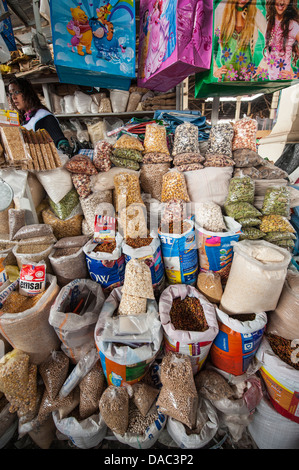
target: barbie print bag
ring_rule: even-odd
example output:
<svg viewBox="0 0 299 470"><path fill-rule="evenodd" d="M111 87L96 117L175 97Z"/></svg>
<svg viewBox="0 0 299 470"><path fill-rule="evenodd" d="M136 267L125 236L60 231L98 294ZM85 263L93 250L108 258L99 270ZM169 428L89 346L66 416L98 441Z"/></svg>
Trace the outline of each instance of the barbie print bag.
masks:
<svg viewBox="0 0 299 470"><path fill-rule="evenodd" d="M208 96L229 96L254 93L271 93L295 83L299 77L299 50L298 46L299 32L299 16L297 0L277 2L273 0L213 0L213 36L211 68L208 72L196 74L195 97L198 98Z"/></svg>
<svg viewBox="0 0 299 470"><path fill-rule="evenodd" d="M159 91L166 92L181 82L190 75L210 68L211 56L213 8L213 0L140 0L140 29L138 71L138 85L144 87Z"/></svg>

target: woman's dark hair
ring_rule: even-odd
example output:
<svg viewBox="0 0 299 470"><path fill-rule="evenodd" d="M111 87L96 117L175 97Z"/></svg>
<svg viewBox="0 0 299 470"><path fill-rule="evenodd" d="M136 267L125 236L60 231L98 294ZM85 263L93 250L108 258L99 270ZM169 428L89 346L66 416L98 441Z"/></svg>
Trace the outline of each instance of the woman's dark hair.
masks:
<svg viewBox="0 0 299 470"><path fill-rule="evenodd" d="M286 52L286 45L288 38L291 19L299 23L299 15L297 7L297 0L291 0L285 11L282 18L281 23L281 27L283 34L283 51ZM276 13L275 6L275 0L267 0L266 5L266 17L267 21L266 40L266 46L265 48L269 49L269 45L271 34L275 24L275 17ZM293 59L295 64L299 57L299 50L297 40L292 47L293 53Z"/></svg>
<svg viewBox="0 0 299 470"><path fill-rule="evenodd" d="M7 87L7 93L8 91L8 87L13 84L17 86L23 94L24 100L31 111L37 110L42 108L48 110L48 108L42 104L40 99L37 94L32 85L31 82L24 78L12 77L9 81ZM20 117L21 123L24 119L24 112L17 110L14 105L12 100L10 98L10 106L18 111Z"/></svg>

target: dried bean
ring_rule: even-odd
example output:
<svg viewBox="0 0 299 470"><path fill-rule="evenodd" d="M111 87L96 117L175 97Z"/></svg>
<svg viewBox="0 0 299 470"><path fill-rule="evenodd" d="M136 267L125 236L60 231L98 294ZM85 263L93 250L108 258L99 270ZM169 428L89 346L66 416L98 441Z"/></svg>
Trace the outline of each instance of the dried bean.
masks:
<svg viewBox="0 0 299 470"><path fill-rule="evenodd" d="M195 125L189 122L185 122L177 126L175 130L174 143L173 149L172 153L174 156L182 153L190 152L199 153L198 129L199 128Z"/></svg>
<svg viewBox="0 0 299 470"><path fill-rule="evenodd" d="M127 432L132 434L141 436L146 433L147 428L155 422L159 417L157 407L153 407L146 416L143 416L135 405L131 400L129 406L129 422Z"/></svg>
<svg viewBox="0 0 299 470"><path fill-rule="evenodd" d="M79 384L80 393L80 397L79 410L81 419L85 419L98 411L99 407L99 402L103 392L105 388L105 377L100 361L97 361L93 368L84 377Z"/></svg>
<svg viewBox="0 0 299 470"><path fill-rule="evenodd" d="M256 152L257 148L256 144L257 120L246 117L237 121L234 125L234 135L232 143L232 147L233 151L239 149L249 149Z"/></svg>
<svg viewBox="0 0 299 470"><path fill-rule="evenodd" d="M200 163L188 163L190 164L186 164L176 165L175 168L179 171L183 172L187 171L191 171L198 170L204 168L204 166Z"/></svg>
<svg viewBox="0 0 299 470"><path fill-rule="evenodd" d="M92 192L91 181L91 179L89 175L81 174L73 174L72 177L72 181L75 188L80 198L85 198L89 196Z"/></svg>
<svg viewBox="0 0 299 470"><path fill-rule="evenodd" d="M235 395L233 390L225 378L219 373L215 371L207 369L199 372L195 377L195 383L198 393L209 400L219 400L225 398L231 398Z"/></svg>
<svg viewBox="0 0 299 470"><path fill-rule="evenodd" d="M126 387L117 387L111 385L104 391L100 399L99 406L100 412L103 419L106 424L112 431L117 433L121 435L125 434L127 430L129 422L129 396Z"/></svg>
<svg viewBox="0 0 299 470"><path fill-rule="evenodd" d="M257 165L263 164L264 160L257 152L246 148L240 148L242 149L234 150L233 153L233 159L236 167L239 168L249 167L253 167Z"/></svg>
<svg viewBox="0 0 299 470"><path fill-rule="evenodd" d="M103 140L96 143L94 150L93 163L97 170L101 171L99 172L104 172L108 171L111 167L111 163L110 158L112 156L113 148L111 144Z"/></svg>
<svg viewBox="0 0 299 470"><path fill-rule="evenodd" d="M144 164L148 163L157 164L164 163L168 163L172 161L172 159L170 155L166 153L156 152L147 152L149 153L145 153L143 157L143 162Z"/></svg>
<svg viewBox="0 0 299 470"><path fill-rule="evenodd" d="M206 153L205 158L204 167L221 167L234 166L234 161L229 156L218 154Z"/></svg>
<svg viewBox="0 0 299 470"><path fill-rule="evenodd" d="M48 359L39 365L39 372L42 378L49 396L52 400L56 398L67 376L69 367L69 358L61 351L55 351Z"/></svg>
<svg viewBox="0 0 299 470"><path fill-rule="evenodd" d="M205 157L210 154L218 154L227 156L232 158L232 141L234 133L233 126L229 123L220 123L212 126L210 133L206 152Z"/></svg>
<svg viewBox="0 0 299 470"><path fill-rule="evenodd" d="M143 417L145 417L156 399L159 392L158 390L144 383L137 383L132 386L133 390L133 401L136 406Z"/></svg>
<svg viewBox="0 0 299 470"><path fill-rule="evenodd" d="M175 298L173 301L172 306L170 312L170 316L173 326L176 330L195 331L205 331L209 328L204 314L203 308L198 298L186 296L185 299Z"/></svg>
<svg viewBox="0 0 299 470"><path fill-rule="evenodd" d="M203 163L205 159L204 155L203 157L198 151L198 153L188 152L189 153L185 152L184 153L180 153L180 154L175 156L173 160L173 164L176 166L187 164L196 163Z"/></svg>
<svg viewBox="0 0 299 470"><path fill-rule="evenodd" d="M297 363L292 360L292 353L294 352L294 348L291 347L292 341L276 335L270 333L266 333L266 337L270 345L274 352L281 360L295 369L299 371L299 360ZM299 357L297 352L296 358Z"/></svg>
<svg viewBox="0 0 299 470"><path fill-rule="evenodd" d="M154 199L161 200L162 183L163 179L163 175L169 171L170 165L169 163L154 164L150 163L151 164L143 164L141 168L140 175L140 185L143 192L150 194Z"/></svg>
<svg viewBox="0 0 299 470"><path fill-rule="evenodd" d="M115 191L116 200L115 203L116 212L119 212L123 207L127 207L131 204L135 203L139 203L143 204L143 199L142 201L139 180L139 176L131 173L120 173L114 177Z"/></svg>
<svg viewBox="0 0 299 470"><path fill-rule="evenodd" d="M195 217L196 223L201 227L206 230L214 232L222 232L227 230L222 213L221 207L217 204L208 200L207 202L200 202L196 204L196 208Z"/></svg>
<svg viewBox="0 0 299 470"><path fill-rule="evenodd" d="M89 157L84 155L76 155L69 159L65 165L65 167L69 172L77 174L93 175L98 173L96 168L93 164Z"/></svg>
<svg viewBox="0 0 299 470"><path fill-rule="evenodd" d="M9 235L9 240L13 240L16 234L20 229L26 225L25 214L25 210L23 209L9 209L8 212Z"/></svg>

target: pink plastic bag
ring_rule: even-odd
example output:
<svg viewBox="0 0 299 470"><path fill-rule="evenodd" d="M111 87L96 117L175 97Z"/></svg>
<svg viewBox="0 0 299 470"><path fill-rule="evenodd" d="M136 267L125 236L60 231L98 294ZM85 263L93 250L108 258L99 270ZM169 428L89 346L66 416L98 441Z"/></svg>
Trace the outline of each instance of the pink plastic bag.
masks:
<svg viewBox="0 0 299 470"><path fill-rule="evenodd" d="M144 87L159 91L165 92L177 85L190 75L197 72L201 72L210 69L212 48L213 18L213 0L140 0L140 31L138 73L138 86Z"/></svg>

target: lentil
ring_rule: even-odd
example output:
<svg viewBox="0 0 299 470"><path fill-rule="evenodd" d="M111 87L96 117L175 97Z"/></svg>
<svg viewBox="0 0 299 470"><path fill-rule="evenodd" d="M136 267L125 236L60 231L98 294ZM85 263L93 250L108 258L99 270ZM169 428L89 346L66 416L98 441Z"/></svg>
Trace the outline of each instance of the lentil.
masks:
<svg viewBox="0 0 299 470"><path fill-rule="evenodd" d="M292 353L294 352L294 348L291 347L292 340L286 339L280 336L269 333L266 333L266 337L270 345L274 352L281 360L295 369L299 371L299 362L295 363L292 359ZM299 357L298 352L296 357Z"/></svg>
<svg viewBox="0 0 299 470"><path fill-rule="evenodd" d="M175 298L173 301L170 313L171 322L176 330L195 331L205 331L209 328L204 314L203 308L198 298L186 296L185 299Z"/></svg>
<svg viewBox="0 0 299 470"><path fill-rule="evenodd" d="M257 120L246 117L237 121L234 125L234 135L232 143L232 150L243 149L249 149L256 152L257 148L256 144Z"/></svg>
<svg viewBox="0 0 299 470"><path fill-rule="evenodd" d="M155 123L153 124L147 124L146 127L144 142L144 153L156 152L160 153L169 154L166 135L166 128L163 126Z"/></svg>

